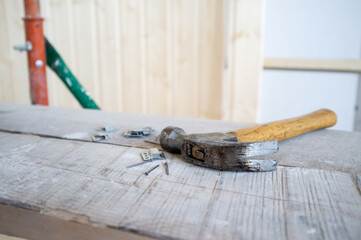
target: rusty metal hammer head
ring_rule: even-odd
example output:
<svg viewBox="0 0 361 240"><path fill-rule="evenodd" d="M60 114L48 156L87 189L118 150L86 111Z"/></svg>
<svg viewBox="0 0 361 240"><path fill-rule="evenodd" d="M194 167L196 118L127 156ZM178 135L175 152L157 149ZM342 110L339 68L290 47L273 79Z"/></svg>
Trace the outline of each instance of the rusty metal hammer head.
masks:
<svg viewBox="0 0 361 240"><path fill-rule="evenodd" d="M173 153L181 153L184 159L188 162L201 166L223 170L238 171L271 171L276 169L276 161L268 159L254 159L255 156L263 155L278 152L278 141L238 142L236 137L232 134L226 133L191 134L187 135L183 129L176 127L167 127L160 133L160 143L162 148L167 151Z"/></svg>

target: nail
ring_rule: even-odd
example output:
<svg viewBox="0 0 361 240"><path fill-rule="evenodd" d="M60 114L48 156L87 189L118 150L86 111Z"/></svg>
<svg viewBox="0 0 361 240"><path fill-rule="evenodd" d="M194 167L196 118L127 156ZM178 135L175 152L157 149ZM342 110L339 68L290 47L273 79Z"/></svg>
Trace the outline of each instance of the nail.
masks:
<svg viewBox="0 0 361 240"><path fill-rule="evenodd" d="M126 168L130 168L145 164L153 161L149 160L147 161L145 161L131 165Z"/></svg>
<svg viewBox="0 0 361 240"><path fill-rule="evenodd" d="M169 167L168 162L165 162L166 172L167 175L169 175Z"/></svg>
<svg viewBox="0 0 361 240"><path fill-rule="evenodd" d="M150 172L151 172L160 166L159 163L158 165L149 170L149 171L145 172L146 177L148 175L149 175Z"/></svg>

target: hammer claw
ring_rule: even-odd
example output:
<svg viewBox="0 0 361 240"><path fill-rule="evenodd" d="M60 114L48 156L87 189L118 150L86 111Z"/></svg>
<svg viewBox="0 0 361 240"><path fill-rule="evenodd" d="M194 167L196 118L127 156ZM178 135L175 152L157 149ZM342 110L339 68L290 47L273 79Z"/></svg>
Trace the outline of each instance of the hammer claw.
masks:
<svg viewBox="0 0 361 240"><path fill-rule="evenodd" d="M251 159L249 160L244 160L239 162L239 169L241 169L237 171L246 171L257 172L272 171L276 170L277 164L278 163L274 160L267 159L261 160Z"/></svg>
<svg viewBox="0 0 361 240"><path fill-rule="evenodd" d="M278 152L278 142L276 141L255 142L249 143L226 141L217 141L213 139L209 140L208 138L198 139L203 137L199 135L188 135L190 136L185 138L182 147L182 155L185 160L190 163L206 167L223 170L238 171L271 171L275 169L276 165L276 161L272 160L259 160L251 159L251 157Z"/></svg>

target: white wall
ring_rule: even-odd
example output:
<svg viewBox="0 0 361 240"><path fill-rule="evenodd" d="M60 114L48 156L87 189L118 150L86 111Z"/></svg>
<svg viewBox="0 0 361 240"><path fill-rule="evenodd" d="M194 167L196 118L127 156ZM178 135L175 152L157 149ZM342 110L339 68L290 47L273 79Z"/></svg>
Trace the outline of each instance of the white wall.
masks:
<svg viewBox="0 0 361 240"><path fill-rule="evenodd" d="M306 58L329 59L360 59L361 53L361 0L322 0L318 1L310 0L267 0L266 5L265 32L265 47L264 52L265 58ZM357 91L357 87L359 78L358 74L348 73L314 72L273 70L264 70L263 74L260 117L260 123L304 114L322 108L328 108L334 110L338 116L338 122L334 129L353 131Z"/></svg>

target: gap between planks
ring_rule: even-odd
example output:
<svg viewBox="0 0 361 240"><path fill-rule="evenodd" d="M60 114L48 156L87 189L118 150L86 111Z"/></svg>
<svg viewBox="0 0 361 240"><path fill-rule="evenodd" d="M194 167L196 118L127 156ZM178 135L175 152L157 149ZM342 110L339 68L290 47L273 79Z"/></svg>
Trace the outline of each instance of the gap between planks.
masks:
<svg viewBox="0 0 361 240"><path fill-rule="evenodd" d="M41 134L37 133L27 132L23 132L10 130L0 129L0 132L15 134L23 135L27 135L38 136L38 137L54 139L63 140L74 141L91 143L100 144L104 144L118 146L135 148L144 149L149 149L148 147L136 146L132 146L132 145L108 142L103 142L101 141L95 142L88 140L80 139L66 138L58 136L52 135ZM160 145L154 144L155 145L159 146Z"/></svg>

